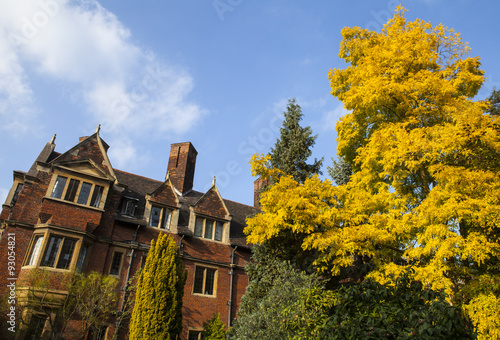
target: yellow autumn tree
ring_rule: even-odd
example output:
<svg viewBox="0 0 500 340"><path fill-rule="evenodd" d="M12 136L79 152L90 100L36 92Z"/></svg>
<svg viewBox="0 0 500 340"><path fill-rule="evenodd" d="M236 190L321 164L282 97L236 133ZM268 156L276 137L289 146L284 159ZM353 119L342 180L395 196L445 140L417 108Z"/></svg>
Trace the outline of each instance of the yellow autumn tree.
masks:
<svg viewBox="0 0 500 340"><path fill-rule="evenodd" d="M415 269L413 278L434 289L446 291L456 303L461 303L479 330L488 329L489 334L495 334L495 325L487 320L499 320L498 310L489 307L498 300L500 289L500 121L484 113L488 103L473 100L484 80L478 57L469 57L469 48L453 30L420 20L409 22L404 17L405 9L399 7L380 33L356 27L343 29L340 56L350 66L329 71L332 94L341 100L349 112L337 122L338 154L351 164L354 172L349 183L336 187L316 177L299 184L289 177L283 177L261 197L262 213L248 220L249 242L265 242L284 229L308 234L303 243L304 249L317 249L321 255L315 264L336 274L343 268L352 264L354 254L369 256L376 267L370 276L383 283L412 265ZM255 173L273 174L273 169L268 169L264 158L256 156L253 160ZM476 293L470 288L487 276L489 285ZM488 311L498 313L489 319L476 317Z"/></svg>

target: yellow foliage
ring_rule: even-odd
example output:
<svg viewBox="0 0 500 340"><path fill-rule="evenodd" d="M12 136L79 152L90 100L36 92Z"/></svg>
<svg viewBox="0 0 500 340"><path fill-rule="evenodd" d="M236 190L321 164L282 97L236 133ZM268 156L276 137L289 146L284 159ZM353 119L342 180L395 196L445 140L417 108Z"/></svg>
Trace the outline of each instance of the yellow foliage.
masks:
<svg viewBox="0 0 500 340"><path fill-rule="evenodd" d="M406 22L403 8L398 8L394 16L379 33L356 27L342 29L343 39L339 54L350 66L329 71L332 94L342 100L348 113L337 122L338 153L355 166L349 184L336 187L314 176L301 184L288 177L278 178L264 156L254 156L251 163L253 173L276 179L275 184L261 196L262 213L248 219L246 232L251 243L265 242L285 230L307 234L302 245L304 249L317 249L320 254L315 265L338 275L341 268L353 264L352 254L368 255L376 267L370 276L384 284L410 264L416 267L412 278L423 282L425 286L446 291L450 296L464 287L480 271L488 271L488 264L500 265L500 121L485 114L485 103L472 101L484 80L479 59L467 57L469 49L456 32L439 25L435 27L421 20ZM491 336L500 332L498 324L482 317L480 313L499 313L492 309L498 298L494 294L471 297L467 310L478 327Z"/></svg>
<svg viewBox="0 0 500 340"><path fill-rule="evenodd" d="M493 294L481 294L472 300L469 304L464 307L478 331L478 340L496 340L500 339L500 299Z"/></svg>

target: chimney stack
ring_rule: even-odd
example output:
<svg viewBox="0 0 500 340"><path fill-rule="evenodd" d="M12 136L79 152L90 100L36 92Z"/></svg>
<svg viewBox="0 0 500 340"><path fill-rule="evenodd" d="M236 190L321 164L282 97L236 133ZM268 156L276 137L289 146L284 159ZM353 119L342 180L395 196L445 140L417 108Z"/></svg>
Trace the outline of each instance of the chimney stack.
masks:
<svg viewBox="0 0 500 340"><path fill-rule="evenodd" d="M264 188L270 184L269 180L264 180L259 177L259 178L254 181L254 207L259 208L261 207L260 202L260 195L263 189Z"/></svg>
<svg viewBox="0 0 500 340"><path fill-rule="evenodd" d="M174 187L184 194L190 191L193 187L195 169L197 152L190 142L171 144L171 149L169 159L167 172Z"/></svg>

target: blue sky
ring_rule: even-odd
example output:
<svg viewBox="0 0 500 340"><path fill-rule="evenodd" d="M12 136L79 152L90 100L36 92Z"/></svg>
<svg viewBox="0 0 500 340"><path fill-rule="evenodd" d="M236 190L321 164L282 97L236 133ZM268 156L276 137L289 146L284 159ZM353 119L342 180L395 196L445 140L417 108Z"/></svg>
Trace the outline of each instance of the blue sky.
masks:
<svg viewBox="0 0 500 340"><path fill-rule="evenodd" d="M468 0L349 1L217 0L110 0L96 1L36 0L1 0L0 22L0 201L4 201L12 182L12 170L27 171L45 144L57 133L56 151L64 152L77 143L80 136L90 136L101 123L101 136L110 145L109 156L115 168L160 180L164 180L171 143L191 141L198 152L194 189L204 191L210 187L214 175L223 198L253 205L253 180L248 162L253 152L267 153L278 138L282 117L288 99L296 98L304 113L303 126L310 126L318 136L312 157L324 158L324 174L336 152L334 125L344 111L341 103L331 96L327 75L329 69L347 66L338 56L341 28L357 26L379 31L399 2L408 9L406 17L411 20L419 18L436 25L440 23L459 32L471 48L471 56L480 56L487 80L477 99L484 99L495 86L500 89L499 36L498 15L500 11L500 2L493 0L476 1Z"/></svg>

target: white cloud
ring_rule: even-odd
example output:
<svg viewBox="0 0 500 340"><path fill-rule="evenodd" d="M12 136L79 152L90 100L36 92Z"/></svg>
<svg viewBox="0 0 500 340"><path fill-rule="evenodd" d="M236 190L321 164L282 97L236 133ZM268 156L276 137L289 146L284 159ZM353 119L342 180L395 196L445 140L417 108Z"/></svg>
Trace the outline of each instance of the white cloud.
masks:
<svg viewBox="0 0 500 340"><path fill-rule="evenodd" d="M323 117L323 122L322 126L324 131L335 131L335 128L336 124L341 117L349 113L344 107L342 103L340 103L333 109L335 110L328 111Z"/></svg>
<svg viewBox="0 0 500 340"><path fill-rule="evenodd" d="M29 130L27 123L36 115L36 110L33 105L32 92L27 83L25 72L19 61L18 57L7 38L4 30L0 26L0 118L2 122L0 125L0 131L6 132L12 135L19 135Z"/></svg>
<svg viewBox="0 0 500 340"><path fill-rule="evenodd" d="M31 91L25 69L32 69L47 79L57 79L59 84L70 84L72 89L77 89L79 98L86 104L88 111L96 122L102 123L104 129L113 136L163 136L167 133L182 133L189 129L207 112L198 105L190 101L188 97L193 88L193 80L189 74L159 60L153 53L138 46L131 39L131 33L118 19L115 15L104 8L95 0L68 1L64 0L26 0L22 1L8 1L3 5L0 14L0 84L0 115L6 115L10 107L17 107L17 112L33 115L36 111L32 103L37 96ZM14 125L18 122L14 117L9 124ZM131 150L125 147L124 154L129 154ZM121 145L126 146L124 137Z"/></svg>

